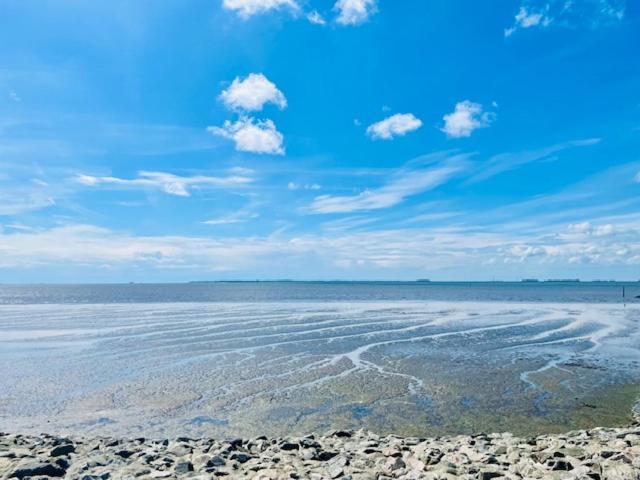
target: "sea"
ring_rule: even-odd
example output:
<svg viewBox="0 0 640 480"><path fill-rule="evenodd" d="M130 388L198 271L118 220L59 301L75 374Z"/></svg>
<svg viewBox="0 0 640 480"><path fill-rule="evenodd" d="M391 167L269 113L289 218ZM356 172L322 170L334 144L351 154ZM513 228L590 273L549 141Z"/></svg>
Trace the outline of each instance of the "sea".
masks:
<svg viewBox="0 0 640 480"><path fill-rule="evenodd" d="M505 431L526 435L629 423L640 396L640 283L600 282L199 282L175 284L0 285L0 430L10 432L158 437L185 436L248 437L258 435L299 435L336 429L367 429L382 434L426 436Z"/></svg>

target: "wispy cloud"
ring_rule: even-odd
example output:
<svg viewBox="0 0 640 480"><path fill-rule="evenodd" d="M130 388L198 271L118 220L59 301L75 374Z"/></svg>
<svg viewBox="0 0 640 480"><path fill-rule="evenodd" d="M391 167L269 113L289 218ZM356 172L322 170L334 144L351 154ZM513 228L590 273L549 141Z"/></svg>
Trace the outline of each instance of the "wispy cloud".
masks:
<svg viewBox="0 0 640 480"><path fill-rule="evenodd" d="M504 153L493 156L488 160L480 164L479 171L468 180L468 183L474 183L488 179L501 173L515 169L523 165L534 162L550 158L554 154L572 147L582 147L594 145L599 143L601 139L595 138L565 142L536 150L513 153Z"/></svg>
<svg viewBox="0 0 640 480"><path fill-rule="evenodd" d="M541 26L545 27L549 25L552 20L548 15L549 5L545 5L540 10L534 10L533 7L521 6L518 12L515 16L515 22L513 26L505 30L505 36L511 36L517 29L524 28L529 28L537 26Z"/></svg>
<svg viewBox="0 0 640 480"><path fill-rule="evenodd" d="M56 202L52 196L43 191L36 191L32 189L16 188L12 188L6 189L4 188L0 190L0 216L12 216L22 214L31 211L38 210L55 205Z"/></svg>
<svg viewBox="0 0 640 480"><path fill-rule="evenodd" d="M477 129L487 127L495 118L495 114L491 112L484 112L481 104L475 103L468 100L456 103L454 112L447 114L443 116L444 124L441 130L452 138L469 137Z"/></svg>
<svg viewBox="0 0 640 480"><path fill-rule="evenodd" d="M344 196L324 195L316 197L310 208L311 212L320 214L335 213L346 213L358 211L375 210L391 207L400 203L408 197L430 190L446 182L465 168L467 155L456 155L443 159L443 154L440 153L419 158L409 163L403 168L395 172L388 183L378 188L365 190L354 196Z"/></svg>
<svg viewBox="0 0 640 480"><path fill-rule="evenodd" d="M245 78L236 77L228 88L222 91L220 98L226 107L233 110L248 111L261 111L266 103L271 103L282 109L286 108L287 101L283 93L277 88L275 84L268 79L261 73L251 73Z"/></svg>
<svg viewBox="0 0 640 480"><path fill-rule="evenodd" d="M403 136L408 133L419 129L422 125L422 121L410 112L405 114L395 114L371 125L367 129L367 133L371 138L389 140L397 136Z"/></svg>
<svg viewBox="0 0 640 480"><path fill-rule="evenodd" d="M215 226L243 223L248 221L259 217L258 213L254 211L244 209L231 214L218 217L206 220L201 223Z"/></svg>
<svg viewBox="0 0 640 480"><path fill-rule="evenodd" d="M213 271L226 272L253 271L260 264L270 271L277 266L279 274L292 274L299 278L309 278L309 271L294 260L302 256L316 258L321 264L332 265L334 274L344 273L351 278L358 272L387 272L404 277L427 271L439 275L488 278L486 267L491 264L491 275L523 276L523 272L543 271L553 266L576 277L580 264L627 268L630 273L640 265L640 219L636 217L623 224L605 224L594 222L576 227L571 225L553 226L537 234L518 231L508 233L470 228L401 229L353 232L329 229L325 235L292 236L274 235L244 238L181 236L144 236L87 225L68 225L47 229L0 232L0 268L24 268L48 265L63 265L67 268L81 267L108 268L120 265L129 268L147 267L155 270L191 268L199 272Z"/></svg>
<svg viewBox="0 0 640 480"><path fill-rule="evenodd" d="M304 184L293 182L289 182L287 185L288 190L294 191L299 190L320 190L321 186L319 184L315 183L304 183Z"/></svg>
<svg viewBox="0 0 640 480"><path fill-rule="evenodd" d="M188 177L175 175L163 172L149 172L143 171L138 173L138 178L126 179L109 176L93 176L82 174L78 174L74 179L76 182L88 187L132 188L141 189L157 189L171 195L182 196L189 196L192 189L207 187L227 187L244 185L253 181L251 177L236 175L232 175L224 177L217 177L197 175Z"/></svg>
<svg viewBox="0 0 640 480"><path fill-rule="evenodd" d="M314 10L307 14L307 18L310 23L318 25L325 25L326 21L322 15L318 12L318 11Z"/></svg>
<svg viewBox="0 0 640 480"><path fill-rule="evenodd" d="M334 6L334 10L338 12L336 22L342 25L357 25L366 22L377 10L377 0L337 0Z"/></svg>
<svg viewBox="0 0 640 480"><path fill-rule="evenodd" d="M271 10L275 10L283 8L287 8L295 11L299 11L299 6L295 0L223 0L222 6L226 9L234 11L242 18L246 19L254 15L264 13Z"/></svg>
<svg viewBox="0 0 640 480"><path fill-rule="evenodd" d="M582 0L578 2L571 0L548 0L544 2L529 0L524 0L520 6L514 18L514 24L510 27L505 29L505 36L509 37L519 30L534 28L543 28L552 26L573 28L579 26L585 26L594 28L619 22L625 16L626 0Z"/></svg>
<svg viewBox="0 0 640 480"><path fill-rule="evenodd" d="M237 122L226 121L222 127L209 126L206 130L215 135L232 140L235 144L236 150L241 151L261 154L284 155L285 151L284 146L284 136L277 130L273 121L269 119L263 120L256 120L251 117L241 117Z"/></svg>

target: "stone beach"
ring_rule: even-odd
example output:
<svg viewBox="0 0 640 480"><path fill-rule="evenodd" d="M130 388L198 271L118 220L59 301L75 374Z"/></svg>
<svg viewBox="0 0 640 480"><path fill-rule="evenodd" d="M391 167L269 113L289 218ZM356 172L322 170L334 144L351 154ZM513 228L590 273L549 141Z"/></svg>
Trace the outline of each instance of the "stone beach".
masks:
<svg viewBox="0 0 640 480"><path fill-rule="evenodd" d="M65 437L47 435L31 436L4 433L0 435L0 478L38 479L57 478L92 480L193 478L198 479L230 478L277 479L455 479L529 479L536 478L597 480L601 479L640 480L640 422L637 417L633 424L624 428L599 428L523 438L504 433L428 438L403 437L394 435L381 436L365 431L329 431L323 435L283 438L268 438L264 436L248 439L218 440L208 438L196 439L181 437L169 440Z"/></svg>

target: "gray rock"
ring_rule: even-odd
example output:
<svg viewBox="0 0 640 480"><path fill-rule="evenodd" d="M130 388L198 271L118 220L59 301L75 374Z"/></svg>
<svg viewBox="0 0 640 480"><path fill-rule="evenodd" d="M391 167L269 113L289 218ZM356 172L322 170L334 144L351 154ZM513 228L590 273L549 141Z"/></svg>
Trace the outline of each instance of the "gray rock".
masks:
<svg viewBox="0 0 640 480"><path fill-rule="evenodd" d="M175 465L174 470L177 474L185 474L191 472L195 471L194 470L193 464L191 462L185 461L187 462L180 462Z"/></svg>
<svg viewBox="0 0 640 480"><path fill-rule="evenodd" d="M14 469L9 478L14 477L21 479L28 477L40 476L57 477L61 477L65 475L66 471L58 465L33 459L21 462L15 470Z"/></svg>
<svg viewBox="0 0 640 480"><path fill-rule="evenodd" d="M55 447L51 450L50 455L51 457L66 456L70 454L75 452L75 446L72 444L64 444Z"/></svg>

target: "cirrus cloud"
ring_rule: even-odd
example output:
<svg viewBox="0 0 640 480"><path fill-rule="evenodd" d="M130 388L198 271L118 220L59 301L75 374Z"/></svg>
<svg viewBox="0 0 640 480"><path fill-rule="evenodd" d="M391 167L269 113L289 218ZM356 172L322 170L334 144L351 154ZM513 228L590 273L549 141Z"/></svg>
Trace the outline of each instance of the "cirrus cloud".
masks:
<svg viewBox="0 0 640 480"><path fill-rule="evenodd" d="M341 213L382 209L397 205L408 197L430 190L446 182L465 168L466 155L458 155L439 161L442 154L437 154L424 157L409 163L394 173L388 183L376 189L367 189L356 195L348 196L323 195L315 198L310 208L311 212L320 214ZM422 164L430 164L426 167Z"/></svg>
<svg viewBox="0 0 640 480"><path fill-rule="evenodd" d="M82 174L78 174L74 179L79 184L89 187L96 187L105 186L109 187L158 189L170 195L183 196L190 196L190 188L200 188L205 186L212 187L226 187L242 185L252 182L254 180L247 176L233 175L225 177L216 177L199 175L187 177L175 175L163 172L156 172L140 171L137 178L127 179L110 176L94 176Z"/></svg>

